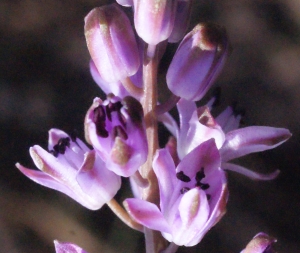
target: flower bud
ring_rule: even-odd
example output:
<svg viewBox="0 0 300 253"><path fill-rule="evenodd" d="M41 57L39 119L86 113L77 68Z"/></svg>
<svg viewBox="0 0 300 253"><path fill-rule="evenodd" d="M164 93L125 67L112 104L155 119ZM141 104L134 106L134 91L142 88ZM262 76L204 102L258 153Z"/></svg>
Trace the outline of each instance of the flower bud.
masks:
<svg viewBox="0 0 300 253"><path fill-rule="evenodd" d="M218 75L222 67L228 51L228 44L225 30L221 27L210 23L198 24L191 32L186 35L177 50L168 70L166 78L168 87L174 94L187 100L199 101L203 97L212 84L215 79Z"/></svg>
<svg viewBox="0 0 300 253"><path fill-rule="evenodd" d="M133 5L133 0L117 0L117 3L125 7L129 7Z"/></svg>
<svg viewBox="0 0 300 253"><path fill-rule="evenodd" d="M139 36L147 43L151 45L156 45L160 42L166 40L170 35L173 29L174 25L175 16L177 5L177 0L134 0L134 21L136 30Z"/></svg>
<svg viewBox="0 0 300 253"><path fill-rule="evenodd" d="M178 0L176 15L175 20L174 27L170 36L168 40L168 42L172 43L176 43L180 41L184 36L187 29L188 28L191 15L190 14L191 12L192 0Z"/></svg>
<svg viewBox="0 0 300 253"><path fill-rule="evenodd" d="M128 177L137 171L142 164L144 164L147 158L148 151L148 147L143 119L143 110L141 104L135 98L127 96L122 100L118 97L112 95L104 101L96 97L93 104L87 113L85 121L85 133L87 141L92 145L101 158L105 161L107 168L112 171L121 176Z"/></svg>
<svg viewBox="0 0 300 253"><path fill-rule="evenodd" d="M89 51L94 62L102 78L107 82L112 83L123 79L136 73L140 64L138 47L135 38L134 33L129 20L126 15L116 3L93 9L85 18L85 35Z"/></svg>
<svg viewBox="0 0 300 253"><path fill-rule="evenodd" d="M67 242L60 242L56 240L54 241L56 253L87 253L87 252L75 244Z"/></svg>
<svg viewBox="0 0 300 253"><path fill-rule="evenodd" d="M262 232L260 232L250 241L246 247L241 253L270 253L274 252L272 249L272 244L277 241L277 240Z"/></svg>
<svg viewBox="0 0 300 253"><path fill-rule="evenodd" d="M121 82L122 81L117 81L113 83L109 83L104 80L103 79L100 75L98 70L93 61L91 59L90 64L90 72L93 78L96 83L102 90L105 94L109 94L112 93L121 98L130 95Z"/></svg>

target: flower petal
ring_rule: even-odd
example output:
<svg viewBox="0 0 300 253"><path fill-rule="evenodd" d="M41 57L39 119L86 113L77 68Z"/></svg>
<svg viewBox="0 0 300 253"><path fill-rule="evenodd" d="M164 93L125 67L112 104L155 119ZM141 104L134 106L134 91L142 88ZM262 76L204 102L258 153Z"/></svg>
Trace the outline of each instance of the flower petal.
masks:
<svg viewBox="0 0 300 253"><path fill-rule="evenodd" d="M281 128L277 128L262 126L251 126L231 131L226 134L226 140L223 145L220 151L222 159L222 161L227 161L246 155L250 153L258 152L274 148L278 146L284 142L291 137L291 133L287 129Z"/></svg>
<svg viewBox="0 0 300 253"><path fill-rule="evenodd" d="M184 194L178 207L182 223L180 229L179 227L176 234L176 229L174 232L173 242L178 245L193 246L199 242L192 245L190 245L191 238L194 238L198 231L204 226L207 221L209 217L210 208L207 199L206 193L202 189L194 188Z"/></svg>
<svg viewBox="0 0 300 253"><path fill-rule="evenodd" d="M219 197L215 205L210 205L210 212L211 212L208 220L202 230L199 230L197 234L192 238L191 239L189 243L190 246L195 245L201 241L201 240L204 236L216 223L220 221L220 220L226 212L226 206L228 198L228 194L227 183L223 182Z"/></svg>
<svg viewBox="0 0 300 253"><path fill-rule="evenodd" d="M176 183L177 179L176 178L175 165L171 156L169 152L165 149L161 149L156 152L156 153L153 160L153 169L155 173L158 180L159 185L160 197L160 206L163 213L165 212L166 205L167 207L169 203L169 198L173 193Z"/></svg>
<svg viewBox="0 0 300 253"><path fill-rule="evenodd" d="M36 166L42 171L50 175L59 181L64 182L68 182L72 181L75 177L76 173L76 169L72 167L64 157L65 156L59 156L59 158L54 157L54 156L37 145L34 146L29 149L32 158Z"/></svg>
<svg viewBox="0 0 300 253"><path fill-rule="evenodd" d="M101 76L94 63L93 60L90 60L90 71L93 78L97 85L107 94L112 93L117 96L121 98L123 98L126 96L130 95L119 80L113 83L106 82Z"/></svg>
<svg viewBox="0 0 300 253"><path fill-rule="evenodd" d="M63 193L67 195L82 205L90 209L91 209L91 207L87 198L82 198L82 195L78 194L78 192L73 192L70 188L53 178L49 175L43 172L38 171L30 169L27 168L18 163L17 162L16 166L23 174L35 182L41 185L58 191Z"/></svg>
<svg viewBox="0 0 300 253"><path fill-rule="evenodd" d="M226 133L233 130L238 129L240 123L241 117L241 115L239 115L235 116L233 111L232 107L228 106L221 114L219 114L216 118L217 123L221 126L222 130Z"/></svg>
<svg viewBox="0 0 300 253"><path fill-rule="evenodd" d="M248 169L243 167L242 166L230 163L222 163L222 169L225 170L233 171L248 177L254 180L272 180L274 179L278 176L280 172L279 170L275 170L275 171L269 174L261 174Z"/></svg>
<svg viewBox="0 0 300 253"><path fill-rule="evenodd" d="M273 252L273 250L271 248L272 244L277 241L277 240L262 232L260 232L250 241L246 247L241 253L256 253Z"/></svg>
<svg viewBox="0 0 300 253"><path fill-rule="evenodd" d="M72 243L60 242L56 240L54 241L56 252L57 253L87 253L87 252L78 246Z"/></svg>
<svg viewBox="0 0 300 253"><path fill-rule="evenodd" d="M180 122L180 130L178 140L178 154L181 159L192 150L199 145L205 141L209 139L214 138L219 149L222 146L225 139L225 135L219 125L215 124L212 126L207 126L199 122L199 120L196 106L194 102L186 101L188 100L181 99L178 103L177 107L179 112Z"/></svg>
<svg viewBox="0 0 300 253"><path fill-rule="evenodd" d="M160 211L156 205L152 203L140 199L131 198L127 199L126 199L123 203L126 209L133 218L139 223L151 229L169 233L171 232L170 228L168 224Z"/></svg>
<svg viewBox="0 0 300 253"><path fill-rule="evenodd" d="M209 173L209 171L217 170L220 166L221 160L220 162L220 157L219 152L216 146L214 138L209 140L205 142L204 142L191 151L189 154L184 157L176 169L177 172L184 171L185 174L191 178L195 177L196 173L203 167L205 171L205 173Z"/></svg>
<svg viewBox="0 0 300 253"><path fill-rule="evenodd" d="M96 210L102 207L104 204L112 199L120 188L121 186L121 178L106 168L105 164L95 153L95 151L92 151L85 156L85 162L88 158L88 154L96 156L95 158L95 162L90 170L84 170L85 166L80 169L76 179L81 188L86 195L90 197L93 202L94 200L94 206L93 210Z"/></svg>

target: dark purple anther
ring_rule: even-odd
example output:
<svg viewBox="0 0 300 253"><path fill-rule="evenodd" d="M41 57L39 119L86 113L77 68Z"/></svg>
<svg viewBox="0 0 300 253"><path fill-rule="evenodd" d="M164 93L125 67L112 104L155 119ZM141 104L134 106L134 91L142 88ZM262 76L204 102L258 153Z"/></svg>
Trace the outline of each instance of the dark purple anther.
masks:
<svg viewBox="0 0 300 253"><path fill-rule="evenodd" d="M189 191L191 189L187 187L183 187L180 191L181 194L183 194Z"/></svg>
<svg viewBox="0 0 300 253"><path fill-rule="evenodd" d="M106 119L106 114L104 109L101 105L94 109L93 122L95 123L96 127L97 135L104 138L108 137L108 132L105 127L106 127L105 121Z"/></svg>
<svg viewBox="0 0 300 253"><path fill-rule="evenodd" d="M176 173L176 177L180 180L184 182L189 182L192 180L186 175L185 175L183 171L179 171L181 172Z"/></svg>
<svg viewBox="0 0 300 253"><path fill-rule="evenodd" d="M54 144L53 150L50 151L50 153L52 153L56 158L58 155L59 154L64 154L66 149L66 147L70 147L70 138L68 137L64 138L59 139L58 143L55 146Z"/></svg>
<svg viewBox="0 0 300 253"><path fill-rule="evenodd" d="M115 103L109 102L109 103L106 107L107 118L111 121L112 121L111 113L115 111L115 112L119 112L122 107L122 105L120 101L119 101Z"/></svg>
<svg viewBox="0 0 300 253"><path fill-rule="evenodd" d="M196 173L196 179L195 177L196 181L196 182L200 182L204 177L205 179L204 169L202 166L201 170Z"/></svg>
<svg viewBox="0 0 300 253"><path fill-rule="evenodd" d="M197 186L201 188L202 190L206 190L211 186L209 184L201 183L202 182L197 182L195 186Z"/></svg>
<svg viewBox="0 0 300 253"><path fill-rule="evenodd" d="M127 140L128 138L128 136L122 126L118 125L119 126L115 126L113 129L112 135L114 139L117 137L119 137L124 140Z"/></svg>

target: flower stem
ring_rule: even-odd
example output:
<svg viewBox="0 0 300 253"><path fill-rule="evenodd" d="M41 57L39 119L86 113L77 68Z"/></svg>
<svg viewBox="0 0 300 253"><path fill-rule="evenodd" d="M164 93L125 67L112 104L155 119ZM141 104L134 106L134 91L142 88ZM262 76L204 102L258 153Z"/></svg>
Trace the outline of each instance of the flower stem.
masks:
<svg viewBox="0 0 300 253"><path fill-rule="evenodd" d="M131 80L129 77L127 77L121 81L123 85L128 92L135 97L139 98L142 97L143 93L143 89L136 86L135 85Z"/></svg>
<svg viewBox="0 0 300 253"><path fill-rule="evenodd" d="M107 204L109 207L116 215L118 217L127 225L133 229L142 232L144 231L143 226L133 220L125 210L115 199L113 199L108 202L107 203Z"/></svg>
<svg viewBox="0 0 300 253"><path fill-rule="evenodd" d="M157 179L155 173L153 172L152 165L153 158L158 147L158 135L157 118L155 109L157 105L157 79L158 57L157 48L151 46L147 51L144 56L143 73L144 95L142 99L142 103L143 107L145 120L146 130L148 145L148 157L146 162L141 168L141 174L143 178L147 179L149 183L148 187L143 189L142 198L159 206L159 192ZM144 228L145 237L146 245L146 253L157 253L166 247L166 243L165 239L161 236L160 232L151 230L147 228Z"/></svg>
<svg viewBox="0 0 300 253"><path fill-rule="evenodd" d="M179 246L175 244L172 242L171 242L167 248L160 253L175 253L177 250Z"/></svg>
<svg viewBox="0 0 300 253"><path fill-rule="evenodd" d="M180 99L181 98L173 94L171 94L167 100L163 103L159 105L157 105L156 110L156 114L159 115L163 114L163 113L167 112L173 108L177 103Z"/></svg>
<svg viewBox="0 0 300 253"><path fill-rule="evenodd" d="M156 177L152 169L152 163L154 155L158 147L157 119L156 115L155 110L157 103L157 70L158 64L157 53L154 53L153 58L149 58L145 53L145 55L143 70L144 95L142 101L144 113L148 146L148 157L146 163L142 166L141 171L141 176L149 181L149 187L146 188L143 194L143 199L151 202L157 204L159 203L158 189L158 185ZM152 52L155 49L151 48Z"/></svg>

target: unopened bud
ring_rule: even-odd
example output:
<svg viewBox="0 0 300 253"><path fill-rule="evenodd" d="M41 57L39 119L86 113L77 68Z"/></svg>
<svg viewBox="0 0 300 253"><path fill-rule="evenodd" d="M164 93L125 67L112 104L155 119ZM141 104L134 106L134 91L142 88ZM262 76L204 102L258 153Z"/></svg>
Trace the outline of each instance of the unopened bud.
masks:
<svg viewBox="0 0 300 253"><path fill-rule="evenodd" d="M125 7L129 7L133 5L133 0L116 0L118 4L119 4Z"/></svg>
<svg viewBox="0 0 300 253"><path fill-rule="evenodd" d="M199 101L203 97L218 75L222 67L228 51L228 45L226 33L223 27L209 23L197 25L191 32L186 35L177 50L168 70L166 78L168 87L174 94L187 100Z"/></svg>
<svg viewBox="0 0 300 253"><path fill-rule="evenodd" d="M273 238L262 232L260 232L250 241L246 247L241 253L270 253L274 252L272 249L272 244L277 241L277 240Z"/></svg>
<svg viewBox="0 0 300 253"><path fill-rule="evenodd" d="M192 0L178 0L177 9L176 13L174 26L171 34L169 38L168 37L168 42L172 43L176 43L180 41L184 36L189 25L190 18L191 16L191 12Z"/></svg>
<svg viewBox="0 0 300 253"><path fill-rule="evenodd" d="M85 34L88 48L92 58L102 78L107 82L112 83L133 75L137 72L140 64L138 47L135 38L129 19L116 3L93 9L85 18Z"/></svg>
<svg viewBox="0 0 300 253"><path fill-rule="evenodd" d="M170 35L173 29L177 4L177 0L134 0L134 21L136 30L139 36L147 43L151 45L156 45L160 42L166 40Z"/></svg>

